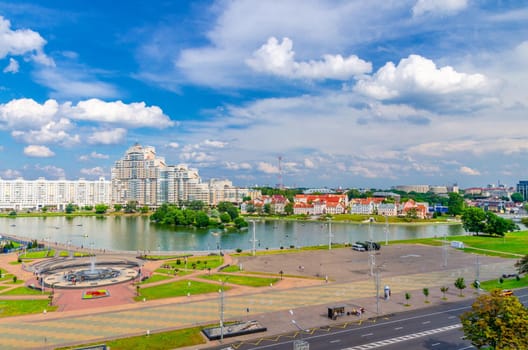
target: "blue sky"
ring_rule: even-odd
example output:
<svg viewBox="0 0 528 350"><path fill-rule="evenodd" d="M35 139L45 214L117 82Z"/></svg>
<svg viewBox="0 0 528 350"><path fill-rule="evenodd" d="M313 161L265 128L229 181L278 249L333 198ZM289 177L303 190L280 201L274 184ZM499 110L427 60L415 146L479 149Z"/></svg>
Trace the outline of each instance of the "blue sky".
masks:
<svg viewBox="0 0 528 350"><path fill-rule="evenodd" d="M528 136L528 1L427 0L369 1L292 0L170 1L91 1L88 7L84 1L24 1L0 2L0 178L110 178L111 165L135 142L155 147L168 164L185 164L199 169L202 178L229 178L236 186L275 185L279 180L278 156L282 157L283 185L314 187L327 186L388 188L400 184L418 184L476 186L499 183L513 185L527 177Z"/></svg>

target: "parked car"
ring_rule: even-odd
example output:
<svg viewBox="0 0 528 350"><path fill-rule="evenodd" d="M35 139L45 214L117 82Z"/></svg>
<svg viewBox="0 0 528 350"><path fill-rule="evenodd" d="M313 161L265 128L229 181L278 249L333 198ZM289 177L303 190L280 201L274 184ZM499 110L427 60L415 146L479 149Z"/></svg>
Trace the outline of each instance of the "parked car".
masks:
<svg viewBox="0 0 528 350"><path fill-rule="evenodd" d="M358 241L354 244L357 244L363 246L364 249L368 251L369 250L379 250L381 246L379 245L381 244L371 241L366 241L362 242Z"/></svg>
<svg viewBox="0 0 528 350"><path fill-rule="evenodd" d="M361 244L356 243L352 245L352 249L358 251L366 251L365 247Z"/></svg>

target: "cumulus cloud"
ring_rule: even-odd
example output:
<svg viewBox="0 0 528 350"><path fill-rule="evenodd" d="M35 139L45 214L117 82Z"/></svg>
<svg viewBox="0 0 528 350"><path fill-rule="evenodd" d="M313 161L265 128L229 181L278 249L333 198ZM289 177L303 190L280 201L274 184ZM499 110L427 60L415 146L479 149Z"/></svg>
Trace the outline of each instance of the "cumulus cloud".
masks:
<svg viewBox="0 0 528 350"><path fill-rule="evenodd" d="M74 107L69 104L65 104L65 108L67 108L70 116L74 119L88 121L112 123L130 126L131 127L151 127L161 129L175 125L166 114L157 106L148 106L143 102L139 102L126 104L121 101L107 102L97 99L91 99L79 102Z"/></svg>
<svg viewBox="0 0 528 350"><path fill-rule="evenodd" d="M464 95L483 95L489 92L490 86L489 80L482 74L473 74L459 73L450 66L438 68L433 61L418 55L410 55L409 57L401 60L397 66L389 61L372 76L359 80L353 89L362 94L380 100L390 100L403 99L411 97L438 97L445 96L456 99L462 99ZM473 98L472 103L476 103Z"/></svg>
<svg viewBox="0 0 528 350"><path fill-rule="evenodd" d="M13 179L17 178L22 177L22 175L20 171L12 169L5 169L7 170L0 171L0 178L9 179Z"/></svg>
<svg viewBox="0 0 528 350"><path fill-rule="evenodd" d="M211 140L205 140L203 143L204 146L212 148L224 148L227 144L226 142Z"/></svg>
<svg viewBox="0 0 528 350"><path fill-rule="evenodd" d="M108 130L96 131L91 134L88 138L88 142L91 144L117 144L123 142L127 133L126 129L120 128L115 128L117 129Z"/></svg>
<svg viewBox="0 0 528 350"><path fill-rule="evenodd" d="M482 174L477 170L471 168L466 166L461 166L463 167L460 167L459 171L461 174L473 176L478 176Z"/></svg>
<svg viewBox="0 0 528 350"><path fill-rule="evenodd" d="M347 80L354 76L371 72L372 68L372 63L359 59L355 54L345 58L340 55L323 55L323 59L318 61L313 60L302 62L298 62L294 60L295 52L292 50L293 44L292 40L286 37L280 42L274 37L270 37L266 43L253 53L253 57L245 61L254 71L269 73L280 76L292 78L321 79Z"/></svg>
<svg viewBox="0 0 528 350"><path fill-rule="evenodd" d="M32 128L43 126L57 118L59 111L59 104L54 100L48 100L42 105L31 99L24 98L12 100L5 104L0 104L0 129Z"/></svg>
<svg viewBox="0 0 528 350"><path fill-rule="evenodd" d="M55 178L64 179L65 177L65 172L63 168L58 167L51 165L41 166L40 164L36 164L34 167L36 170L44 172L47 176L50 176Z"/></svg>
<svg viewBox="0 0 528 350"><path fill-rule="evenodd" d="M278 174L279 172L279 171L278 167L266 162L259 162L257 166L257 169L262 172L264 173L271 174Z"/></svg>
<svg viewBox="0 0 528 350"><path fill-rule="evenodd" d="M181 146L176 142L171 142L167 145L169 148L176 149L177 149Z"/></svg>
<svg viewBox="0 0 528 350"><path fill-rule="evenodd" d="M27 156L31 157L44 158L52 157L56 154L46 146L38 145L30 145L24 148L24 154Z"/></svg>
<svg viewBox="0 0 528 350"><path fill-rule="evenodd" d="M27 143L56 143L64 145L72 145L80 142L80 136L76 134L75 135L71 135L67 132L72 129L73 125L68 119L62 118L56 121L50 121L46 124L41 126L40 129L26 130L15 130L10 133L16 139L22 140Z"/></svg>
<svg viewBox="0 0 528 350"><path fill-rule="evenodd" d="M414 6L413 5L412 12L414 17L420 16L428 14L433 15L450 15L455 14L465 9L468 5L468 0L418 0Z"/></svg>
<svg viewBox="0 0 528 350"><path fill-rule="evenodd" d="M12 58L9 59L9 64L4 68L3 72L6 73L18 73L19 69L19 65L18 61Z"/></svg>
<svg viewBox="0 0 528 350"><path fill-rule="evenodd" d="M98 153L94 151L93 150L90 154L86 155L82 155L78 158L81 159L79 160L86 161L90 159L109 159L109 156L104 154Z"/></svg>
<svg viewBox="0 0 528 350"><path fill-rule="evenodd" d="M200 152L184 152L180 154L180 158L185 161L189 161L198 163L201 162L208 162L213 161L216 159L214 157L204 152L198 151Z"/></svg>
<svg viewBox="0 0 528 350"><path fill-rule="evenodd" d="M305 168L311 169L315 168L315 164L314 163L311 159L307 158L304 159L304 164Z"/></svg>
<svg viewBox="0 0 528 350"><path fill-rule="evenodd" d="M251 164L250 164L246 162L237 163L233 162L225 162L225 167L230 170L251 170L252 168Z"/></svg>
<svg viewBox="0 0 528 350"><path fill-rule="evenodd" d="M38 33L29 29L23 29L11 30L11 22L0 15L0 59L4 58L9 55L19 56L26 55L31 59L41 64L48 65L53 65L53 61L43 53L43 48L46 42Z"/></svg>
<svg viewBox="0 0 528 350"><path fill-rule="evenodd" d="M92 176L101 176L105 175L105 172L103 168L98 166L99 167L89 168L82 168L80 171L81 174Z"/></svg>

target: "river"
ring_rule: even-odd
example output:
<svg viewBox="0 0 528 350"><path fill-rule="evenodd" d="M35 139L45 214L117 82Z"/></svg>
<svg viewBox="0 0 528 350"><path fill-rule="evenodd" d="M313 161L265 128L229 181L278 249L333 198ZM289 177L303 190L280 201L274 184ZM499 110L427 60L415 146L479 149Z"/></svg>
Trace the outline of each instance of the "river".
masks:
<svg viewBox="0 0 528 350"><path fill-rule="evenodd" d="M233 250L239 248L245 250L251 249L253 244L253 227L251 222L248 229L238 232L225 232L215 229L177 228L152 224L147 217L127 217L123 216L85 217L32 217L0 218L0 235L4 234L46 241L101 249L135 251L218 251L222 249ZM332 243L352 242L371 239L378 241L433 237L459 235L464 233L462 225L434 224L366 224L332 222L329 228L329 222L271 220L255 222L255 245L257 249L322 245L328 245L330 231Z"/></svg>

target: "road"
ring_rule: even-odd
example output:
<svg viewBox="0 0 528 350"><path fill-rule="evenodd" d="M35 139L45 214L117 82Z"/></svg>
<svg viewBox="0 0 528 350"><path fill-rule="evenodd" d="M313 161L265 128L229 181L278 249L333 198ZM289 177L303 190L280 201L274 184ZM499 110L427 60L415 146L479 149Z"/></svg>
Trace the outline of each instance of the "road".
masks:
<svg viewBox="0 0 528 350"><path fill-rule="evenodd" d="M309 343L309 350L362 350L382 348L386 350L423 350L464 350L475 349L468 340L463 339L459 316L464 312L470 310L473 299L433 307L404 312L373 320L366 320L329 328L321 328L285 334L274 337L258 338L248 341L228 344L229 339L225 339L225 345L216 349L232 348L238 350L255 349L278 350L293 350L293 342L301 340ZM528 304L528 287L515 291L515 294L524 305Z"/></svg>

